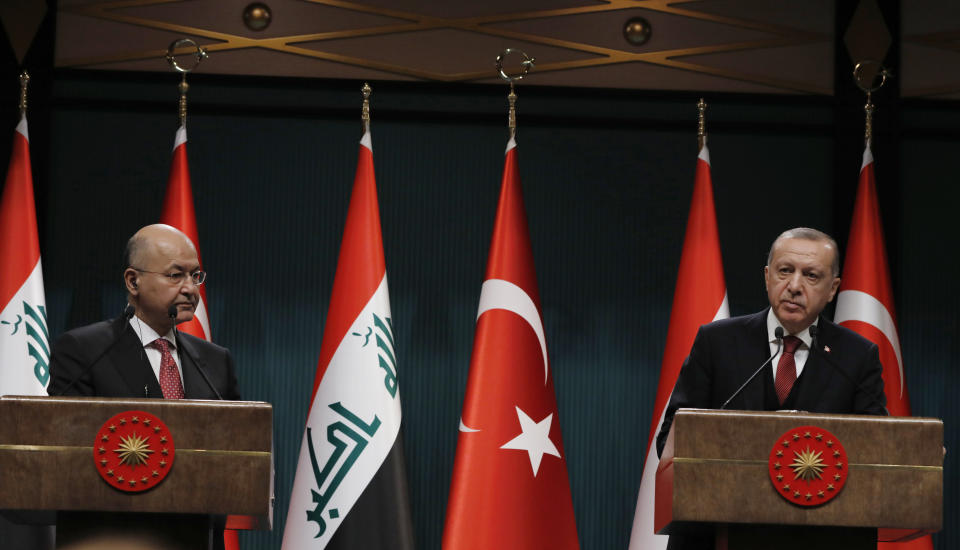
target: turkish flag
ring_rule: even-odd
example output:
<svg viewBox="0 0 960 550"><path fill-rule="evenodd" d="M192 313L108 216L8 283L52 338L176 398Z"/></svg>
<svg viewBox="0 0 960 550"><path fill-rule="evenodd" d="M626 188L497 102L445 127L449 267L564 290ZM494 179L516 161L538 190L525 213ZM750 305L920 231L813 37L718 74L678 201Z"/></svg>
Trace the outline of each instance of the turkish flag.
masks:
<svg viewBox="0 0 960 550"><path fill-rule="evenodd" d="M200 251L199 240L186 148L187 137L186 128L182 124L176 132L170 174L160 222L176 228L184 233L192 242L196 250L201 271L203 267ZM207 310L206 286L202 284L199 288L199 300L192 320L178 325L177 330L211 342L211 333ZM224 550L239 550L239 543L236 531L231 529L224 529ZM231 524L241 519L228 515L227 522Z"/></svg>
<svg viewBox="0 0 960 550"><path fill-rule="evenodd" d="M643 471L629 548L633 550L665 549L668 537L654 533L655 477L659 461L653 441L663 422L664 413L684 360L689 353L698 329L702 325L715 320L729 317L729 313L712 188L710 159L708 148L704 145L698 155L693 193L678 273L664 354L648 439L647 456Z"/></svg>
<svg viewBox="0 0 960 550"><path fill-rule="evenodd" d="M894 416L910 416L911 414L897 327L891 280L884 240L875 183L874 160L868 143L864 152L849 238L835 314L835 321L877 344L883 369L884 390L890 414ZM929 535L906 543L878 543L878 548L886 550L903 549L918 550L933 548Z"/></svg>
<svg viewBox="0 0 960 550"><path fill-rule="evenodd" d="M196 249L202 270L203 269L195 211L188 164L186 147L187 135L185 126L180 126L176 133L170 174L160 222L176 228L186 234ZM211 333L207 310L206 286L199 286L200 299L192 320L178 325L178 330L211 341Z"/></svg>
<svg viewBox="0 0 960 550"><path fill-rule="evenodd" d="M472 357L466 391L442 545L447 550L479 549L526 550L532 548L569 549L579 548L553 379L550 371L538 289L518 170L516 142L512 138L507 145L504 171L485 279L481 291Z"/></svg>

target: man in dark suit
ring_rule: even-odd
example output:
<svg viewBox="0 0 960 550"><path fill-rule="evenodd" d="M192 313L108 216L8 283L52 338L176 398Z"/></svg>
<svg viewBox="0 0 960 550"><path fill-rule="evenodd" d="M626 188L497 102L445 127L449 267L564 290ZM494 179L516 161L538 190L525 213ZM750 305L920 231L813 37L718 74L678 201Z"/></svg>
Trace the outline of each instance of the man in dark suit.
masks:
<svg viewBox="0 0 960 550"><path fill-rule="evenodd" d="M795 228L782 233L771 246L763 273L770 307L758 313L713 322L700 328L673 390L657 440L658 455L662 453L676 411L680 408L720 408L772 354L774 359L726 408L741 410L798 410L827 413L886 414L878 346L853 332L819 316L822 310L834 297L839 286L839 252L835 241L825 233L807 228ZM713 548L713 536L683 540L672 536L668 548ZM783 331L782 345L777 336L778 329Z"/></svg>
<svg viewBox="0 0 960 550"><path fill-rule="evenodd" d="M217 399L240 400L232 359L227 349L175 330L175 325L192 319L199 299L199 285L204 282L205 273L200 271L197 252L189 238L173 227L158 224L142 228L128 241L123 278L128 294L128 308L122 317L74 329L62 335L53 345L50 366L51 378L48 395L81 395L85 396Z"/></svg>

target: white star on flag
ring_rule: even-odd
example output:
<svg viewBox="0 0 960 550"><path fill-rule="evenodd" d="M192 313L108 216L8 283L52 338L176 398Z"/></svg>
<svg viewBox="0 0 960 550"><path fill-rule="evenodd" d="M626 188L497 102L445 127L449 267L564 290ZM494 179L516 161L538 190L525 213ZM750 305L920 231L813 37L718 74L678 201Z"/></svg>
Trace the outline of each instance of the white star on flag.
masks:
<svg viewBox="0 0 960 550"><path fill-rule="evenodd" d="M535 422L525 413L519 407L515 407L517 412L521 428L521 433L513 439L501 446L501 449L523 450L528 452L534 476L536 477L543 455L549 454L559 458L560 454L557 448L549 437L549 433L552 420L553 412L539 422Z"/></svg>

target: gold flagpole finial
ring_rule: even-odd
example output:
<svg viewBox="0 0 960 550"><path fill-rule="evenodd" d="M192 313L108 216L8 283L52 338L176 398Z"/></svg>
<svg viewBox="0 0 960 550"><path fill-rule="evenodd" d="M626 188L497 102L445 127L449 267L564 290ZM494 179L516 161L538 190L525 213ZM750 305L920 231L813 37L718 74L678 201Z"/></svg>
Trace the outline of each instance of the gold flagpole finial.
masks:
<svg viewBox="0 0 960 550"><path fill-rule="evenodd" d="M872 102L872 93L867 91L866 104L864 105L865 117L864 140L866 144L871 144L873 131L872 126L873 115L876 109L874 104Z"/></svg>
<svg viewBox="0 0 960 550"><path fill-rule="evenodd" d="M178 90L180 95L178 104L179 122L180 126L185 126L187 111L187 93L189 89L189 86L186 80L186 73L183 72L181 81L178 86Z"/></svg>
<svg viewBox="0 0 960 550"><path fill-rule="evenodd" d="M508 95L509 110L508 111L508 125L510 138L514 138L516 134L516 128L517 124L516 119L516 102L518 97L515 91L514 83L512 81L509 83L510 87L510 91Z"/></svg>
<svg viewBox="0 0 960 550"><path fill-rule="evenodd" d="M172 42L168 47L165 57L173 70L180 73L182 77L178 89L180 95L178 107L179 121L181 126L185 126L187 111L187 93L189 90L189 86L186 80L186 75L196 69L203 60L208 57L207 50L199 46L194 40L187 38L182 38ZM177 50L189 46L195 49L193 56L196 59L192 67L181 66L176 59Z"/></svg>
<svg viewBox="0 0 960 550"><path fill-rule="evenodd" d="M885 84L887 79L893 76L892 72L882 65L879 61L869 60L865 60L857 63L854 68L853 75L856 86L866 94L866 104L864 105L865 117L864 141L868 147L872 139L873 130L872 126L873 116L876 110L875 106L872 102L872 93L882 88ZM866 76L864 73L867 69L870 75L869 81L864 81ZM880 79L879 83L874 84L878 75Z"/></svg>
<svg viewBox="0 0 960 550"><path fill-rule="evenodd" d="M361 119L362 118L363 129L364 133L369 132L371 115L370 114L370 101L369 101L372 91L371 85L365 82L361 90L363 98Z"/></svg>
<svg viewBox="0 0 960 550"><path fill-rule="evenodd" d="M697 103L698 115L698 150L702 150L706 143L707 138L705 113L708 105L702 97Z"/></svg>
<svg viewBox="0 0 960 550"><path fill-rule="evenodd" d="M27 91L30 78L28 72L24 70L19 76L20 84L20 90L19 109L21 117L26 116L27 106L27 97L28 99Z"/></svg>
<svg viewBox="0 0 960 550"><path fill-rule="evenodd" d="M515 138L517 125L516 122L516 106L517 96L514 83L523 79L533 67L535 63L535 58L529 57L525 52L512 48L507 48L497 56L496 61L497 70L501 78L509 83L510 89L508 96L509 109L508 114L508 122L509 134L511 139ZM524 59L520 64L520 73L512 76L507 74L503 68L503 62L507 55L514 52L519 53Z"/></svg>

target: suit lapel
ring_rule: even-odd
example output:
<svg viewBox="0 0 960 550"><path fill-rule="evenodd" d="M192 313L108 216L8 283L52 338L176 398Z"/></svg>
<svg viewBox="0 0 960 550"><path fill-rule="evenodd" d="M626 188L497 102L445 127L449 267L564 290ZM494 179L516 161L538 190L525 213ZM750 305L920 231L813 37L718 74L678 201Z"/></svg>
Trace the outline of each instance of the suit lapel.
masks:
<svg viewBox="0 0 960 550"><path fill-rule="evenodd" d="M792 408L800 410L818 410L817 405L824 394L823 389L830 387L830 380L835 374L832 367L825 362L821 355L822 351L818 352L811 349L806 361L802 372L788 398L787 403ZM835 333L833 325L821 317L818 322L818 335L816 345L820 350L832 344Z"/></svg>
<svg viewBox="0 0 960 550"><path fill-rule="evenodd" d="M765 360L769 359L769 346L767 339L766 317L768 308L748 317L746 321L746 341L741 343L739 347L741 351L739 359L740 365L739 371L743 373L740 381L736 382L738 388ZM772 383L772 372L768 365L764 371L745 388L741 395L743 410L764 410L765 386Z"/></svg>
<svg viewBox="0 0 960 550"><path fill-rule="evenodd" d="M131 397L158 396L162 394L158 381L146 357L141 340L126 320L121 317L117 322L124 323L115 329L124 331L114 351L110 353L109 360L126 387Z"/></svg>
<svg viewBox="0 0 960 550"><path fill-rule="evenodd" d="M184 338L180 332L176 332L176 337L181 365L181 370L184 383L184 397L190 399L204 399L213 397L209 391L206 383L199 374L198 368L205 368L206 363L200 355L193 343Z"/></svg>

